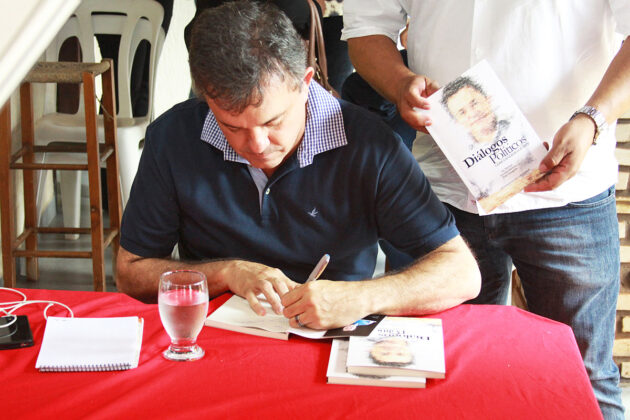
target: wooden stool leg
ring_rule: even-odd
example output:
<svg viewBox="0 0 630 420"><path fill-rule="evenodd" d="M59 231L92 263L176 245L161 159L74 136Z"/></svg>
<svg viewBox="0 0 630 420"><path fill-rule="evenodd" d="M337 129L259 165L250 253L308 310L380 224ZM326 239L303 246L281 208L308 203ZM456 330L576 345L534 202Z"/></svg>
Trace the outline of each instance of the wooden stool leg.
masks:
<svg viewBox="0 0 630 420"><path fill-rule="evenodd" d="M11 151L11 129L10 98L0 111L0 202L1 228L0 233L2 245L2 255L4 286L14 288L16 285L16 267L15 260L12 254L12 248L15 237L14 196L13 185L13 178L10 171Z"/></svg>
<svg viewBox="0 0 630 420"><path fill-rule="evenodd" d="M512 285L511 296L512 306L515 306L524 310L528 310L527 302L525 296L521 281L515 268L512 273L512 277L511 281Z"/></svg>
<svg viewBox="0 0 630 420"><path fill-rule="evenodd" d="M119 183L119 165L117 141L117 126L115 116L117 112L114 97L113 61L108 59L111 68L102 75L103 95L103 109L105 144L112 147L114 151L108 158L106 162L106 166L108 195L108 206L109 212L110 228L118 232L111 242L113 255L112 266L112 270L115 282L116 272L116 261L120 243L121 207L121 199Z"/></svg>
<svg viewBox="0 0 630 420"><path fill-rule="evenodd" d="M34 143L34 128L32 94L32 88L30 83L23 83L20 88L21 114L22 144L26 151L23 157L23 162L27 164L34 164L34 155L33 151ZM38 220L35 191L35 174L33 170L23 170L23 185L25 216L25 230L36 229L38 225ZM26 257L26 271L27 279L34 281L38 279L38 262L36 257ZM25 242L26 251L35 252L38 248L36 231L28 235Z"/></svg>
<svg viewBox="0 0 630 420"><path fill-rule="evenodd" d="M89 185L92 252L94 291L105 291L105 275L102 212L102 201L100 183L100 168L99 147L97 133L97 122L95 86L95 79L93 74L89 72L83 72L83 78L85 113Z"/></svg>

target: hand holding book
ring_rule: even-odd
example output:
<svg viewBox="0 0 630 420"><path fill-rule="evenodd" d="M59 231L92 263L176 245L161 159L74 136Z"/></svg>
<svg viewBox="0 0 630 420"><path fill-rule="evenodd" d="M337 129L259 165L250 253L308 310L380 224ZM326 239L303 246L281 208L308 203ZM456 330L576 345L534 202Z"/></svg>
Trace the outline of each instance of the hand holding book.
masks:
<svg viewBox="0 0 630 420"><path fill-rule="evenodd" d="M587 116L582 117L573 118L562 126L555 135L553 141L553 147L543 159L539 169L546 175L524 189L526 192L547 191L556 188L577 173L590 147L594 144L591 135L594 126L593 122Z"/></svg>
<svg viewBox="0 0 630 420"><path fill-rule="evenodd" d="M439 85L434 81L423 75L413 75L404 80L398 92L398 96L396 99L397 108L401 116L410 126L419 131L428 133L427 127L431 125L432 121L430 115L421 111L430 109L431 105L427 98L434 94L439 88Z"/></svg>

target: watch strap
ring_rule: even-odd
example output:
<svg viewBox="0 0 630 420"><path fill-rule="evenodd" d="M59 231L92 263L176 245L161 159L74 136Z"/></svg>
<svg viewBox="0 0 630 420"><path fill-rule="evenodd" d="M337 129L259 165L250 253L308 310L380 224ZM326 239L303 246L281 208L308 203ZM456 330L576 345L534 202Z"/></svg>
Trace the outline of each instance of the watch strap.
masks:
<svg viewBox="0 0 630 420"><path fill-rule="evenodd" d="M595 108L591 106L585 105L579 109L574 113L570 119L571 120L580 114L586 115L594 122L595 126L595 131L593 139L593 145L597 144L597 140L600 134L608 128L608 125L605 118L601 112Z"/></svg>

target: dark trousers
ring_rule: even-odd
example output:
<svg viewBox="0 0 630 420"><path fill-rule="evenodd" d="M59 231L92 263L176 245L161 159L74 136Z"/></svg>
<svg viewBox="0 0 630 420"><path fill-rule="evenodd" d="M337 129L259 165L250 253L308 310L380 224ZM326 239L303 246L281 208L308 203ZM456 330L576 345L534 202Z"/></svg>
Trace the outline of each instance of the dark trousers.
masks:
<svg viewBox="0 0 630 420"><path fill-rule="evenodd" d="M343 84L341 91L342 98L346 100L369 110L379 116L382 120L388 124L410 150L415 139L416 135L416 130L411 127L401 118L395 105L384 98L369 85L359 74L355 72L348 77ZM402 50L401 55L406 66L407 64L407 54L406 50Z"/></svg>

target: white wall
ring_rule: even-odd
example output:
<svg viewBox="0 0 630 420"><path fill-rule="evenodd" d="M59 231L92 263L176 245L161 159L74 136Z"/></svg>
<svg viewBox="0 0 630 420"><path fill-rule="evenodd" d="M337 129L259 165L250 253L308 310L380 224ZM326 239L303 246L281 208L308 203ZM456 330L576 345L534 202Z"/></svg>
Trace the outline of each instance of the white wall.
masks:
<svg viewBox="0 0 630 420"><path fill-rule="evenodd" d="M188 56L183 39L184 28L192 18L195 12L195 5L193 0L175 0L173 14L169 30L163 48L156 77L156 91L154 97L154 113L156 117L177 103L187 99L189 95L191 82L188 67ZM12 115L11 122L14 151L18 149L21 136L19 125L19 89L15 89L10 99ZM15 183L16 225L19 234L23 229L24 218L21 171L15 171ZM41 116L44 108L43 99L43 85L34 85L34 115L36 119ZM52 177L48 177L49 185L43 198L43 208L53 200ZM2 268L0 264L0 275L2 275Z"/></svg>
<svg viewBox="0 0 630 420"><path fill-rule="evenodd" d="M154 97L154 113L156 117L177 103L188 98L191 84L188 63L188 56L183 37L184 28L191 20L195 12L195 5L193 0L175 0L173 14L168 33L163 48L158 67L156 83L156 91Z"/></svg>

